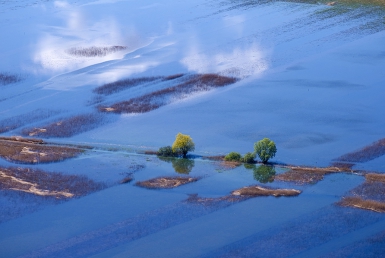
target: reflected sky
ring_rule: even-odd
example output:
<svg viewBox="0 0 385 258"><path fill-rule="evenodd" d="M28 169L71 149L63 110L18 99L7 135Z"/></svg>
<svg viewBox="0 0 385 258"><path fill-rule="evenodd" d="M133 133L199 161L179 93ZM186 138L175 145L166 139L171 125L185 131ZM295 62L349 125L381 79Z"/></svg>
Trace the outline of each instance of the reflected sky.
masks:
<svg viewBox="0 0 385 258"><path fill-rule="evenodd" d="M59 75L66 75L64 80L73 87L94 83L98 84L131 76L152 73L155 68L169 66L169 70L174 69L175 63L179 63L179 72L208 73L215 73L242 78L262 73L268 69L269 65L268 58L269 52L264 50L256 40L245 44L229 44L217 47L224 42L231 42L244 36L246 17L242 15L235 15L220 17L216 17L210 13L211 9L204 5L200 5L192 1L187 3L176 4L171 1L165 1L161 3L112 0L99 0L81 4L71 1L57 1L37 4L36 10L40 19L32 19L28 26L32 28L30 34L25 39L30 46L30 53L21 60L23 69L30 73L52 76L49 88L62 89L69 86L64 86ZM93 47L105 48L112 46L125 46L124 50L113 52L100 56L76 56L69 54L69 50L74 48L81 49ZM180 12L174 13L169 11L171 7L179 4ZM208 24L202 28L200 15L208 15L204 22ZM195 12L191 12L191 8L195 8ZM71 80L75 75L77 79Z"/></svg>

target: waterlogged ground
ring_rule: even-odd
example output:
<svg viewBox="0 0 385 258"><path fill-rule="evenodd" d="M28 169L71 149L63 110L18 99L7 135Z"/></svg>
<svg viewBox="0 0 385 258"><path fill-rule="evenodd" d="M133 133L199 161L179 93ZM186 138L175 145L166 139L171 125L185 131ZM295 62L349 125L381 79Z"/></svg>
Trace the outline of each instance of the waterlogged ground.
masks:
<svg viewBox="0 0 385 258"><path fill-rule="evenodd" d="M286 1L118 1L0 1L0 28L4 36L0 42L0 232L0 257L381 257L385 250L384 182L381 175L365 175L385 173L384 114L385 23L382 0L363 5L347 0L342 2ZM275 140L278 148L274 167L225 163L206 159L202 156L222 155L234 150L244 154L253 150L253 143L265 137ZM190 159L168 159L142 153L172 144L177 132L191 135L197 147ZM257 186L262 195L280 192L300 194L296 196L241 196L232 194L247 186ZM45 141L11 143L8 136L38 137ZM177 188L149 189L142 187L153 182ZM315 171L294 166L332 167ZM67 149L74 150L70 156L59 155Z"/></svg>

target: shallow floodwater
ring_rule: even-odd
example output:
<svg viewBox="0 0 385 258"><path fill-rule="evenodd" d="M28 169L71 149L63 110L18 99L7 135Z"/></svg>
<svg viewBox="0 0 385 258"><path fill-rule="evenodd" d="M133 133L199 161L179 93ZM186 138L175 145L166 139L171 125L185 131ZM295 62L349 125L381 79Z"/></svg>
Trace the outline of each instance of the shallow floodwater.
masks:
<svg viewBox="0 0 385 258"><path fill-rule="evenodd" d="M40 137L53 144L82 146L86 151L76 158L49 164L15 164L0 158L0 168L14 167L31 168L71 175L83 176L105 185L104 189L79 198L61 199L43 197L20 191L0 189L0 257L322 257L381 257L385 250L385 215L371 211L342 207L335 204L366 179L361 175L348 173L331 174L315 184L301 185L271 180L273 175L286 172L286 168L262 169L259 165L234 167L200 157L222 155L235 151L243 154L253 151L253 143L267 136L277 143L278 152L272 161L277 163L326 167L348 153L357 152L385 137L384 129L385 39L384 9L374 7L366 7L269 1L151 1L100 0L74 1L23 1L0 1L0 28L4 36L0 42L0 136L22 135ZM99 105L105 107L173 87L198 74L213 74L238 78L237 82L228 86L166 100L166 105L147 113L120 114L100 113ZM193 159L164 159L139 153L172 144L178 132L191 135L196 145ZM227 198L234 189L257 184L264 187L297 189L303 192L297 197L258 197L232 200ZM169 189L148 189L135 186L136 182L165 176L192 176L200 179L196 182ZM44 130L52 124L60 128L63 122L80 115L93 116L98 122L78 126L72 135L44 136ZM355 170L385 173L385 151L379 147L378 153L369 157L363 162L350 162ZM147 78L147 82L104 95L95 91L99 86L128 78ZM164 79L148 80L155 76Z"/></svg>
<svg viewBox="0 0 385 258"><path fill-rule="evenodd" d="M267 257L334 255L334 251L346 252L344 247L355 246L355 242L366 243L357 251L357 255L372 246L369 238L375 237L382 232L385 222L384 215L374 212L340 207L335 205L347 192L364 181L363 177L351 174L336 174L326 176L324 180L316 184L303 186L275 181L262 183L256 180L255 173L242 165L232 169L224 167L218 162L196 159L183 168L149 155L130 155L123 152L112 152L95 150L74 159L59 163L38 166L50 171L65 171L87 176L94 180L108 182L109 188L81 198L53 203L43 197L36 205L35 212L18 207L22 202L17 198L13 198L13 203L5 203L4 208L22 210L15 217L0 223L0 244L3 257L81 257L95 255L101 257L123 257L127 256L144 257L180 257L216 257L253 256L257 253ZM226 200L202 203L187 201L192 196L215 198L227 196L233 190L255 184L271 187L298 189L304 191L297 197L259 197L233 202ZM200 177L199 181L172 189L147 189L135 186L135 182L162 176L174 175ZM118 182L129 173L135 180L124 185ZM377 242L372 244L375 250L385 247ZM7 200L8 196L3 193L0 197L2 201ZM277 168L276 173L282 173L286 170ZM175 168L187 174L176 173Z"/></svg>

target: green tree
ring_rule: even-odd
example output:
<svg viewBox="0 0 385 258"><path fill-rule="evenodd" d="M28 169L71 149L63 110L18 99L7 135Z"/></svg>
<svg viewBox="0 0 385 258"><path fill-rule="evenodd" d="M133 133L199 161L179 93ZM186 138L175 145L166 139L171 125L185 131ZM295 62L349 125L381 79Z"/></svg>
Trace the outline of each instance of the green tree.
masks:
<svg viewBox="0 0 385 258"><path fill-rule="evenodd" d="M276 146L274 142L267 138L263 138L265 139L259 141L254 144L254 148L255 152L259 157L263 163L267 163L269 159L274 157L277 151L277 150Z"/></svg>
<svg viewBox="0 0 385 258"><path fill-rule="evenodd" d="M192 139L189 135L186 135L179 133L176 136L176 138L172 146L172 148L173 152L183 156L185 158L187 157L187 153L190 151L194 151L195 149L195 145Z"/></svg>

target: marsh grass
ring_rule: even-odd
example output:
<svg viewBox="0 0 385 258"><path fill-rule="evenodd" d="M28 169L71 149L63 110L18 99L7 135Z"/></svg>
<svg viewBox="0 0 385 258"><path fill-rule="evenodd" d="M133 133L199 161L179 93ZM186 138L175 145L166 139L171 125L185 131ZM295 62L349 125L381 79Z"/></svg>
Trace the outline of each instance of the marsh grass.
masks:
<svg viewBox="0 0 385 258"><path fill-rule="evenodd" d="M128 48L125 46L118 46L102 47L92 46L90 47L74 47L67 50L66 53L73 56L82 57L103 57L109 54L111 54L120 51L126 50Z"/></svg>
<svg viewBox="0 0 385 258"><path fill-rule="evenodd" d="M290 170L282 174L276 175L273 180L292 182L300 185L307 184L314 184L324 179L324 176L331 173L348 172L344 168L332 167L321 168L313 167L301 167L287 166Z"/></svg>
<svg viewBox="0 0 385 258"><path fill-rule="evenodd" d="M150 93L139 97L133 98L129 100L116 103L110 106L104 106L102 105L98 106L98 110L102 112L125 113L143 113L151 111L168 104L173 100L178 99L183 99L194 93L206 91L219 87L222 87L236 82L238 79L231 77L227 77L215 74L201 74L192 76L187 80L177 85Z"/></svg>
<svg viewBox="0 0 385 258"><path fill-rule="evenodd" d="M199 179L200 178L192 177L158 177L160 178L156 178L144 181L140 181L135 184L135 185L146 188L151 189L156 189L173 188L186 184L198 181Z"/></svg>
<svg viewBox="0 0 385 258"><path fill-rule="evenodd" d="M6 73L0 73L0 85L6 85L16 83L22 80L21 76L17 75L10 74Z"/></svg>
<svg viewBox="0 0 385 258"><path fill-rule="evenodd" d="M347 6L355 7L372 6L376 6L385 7L385 0L338 0L337 3L340 4Z"/></svg>
<svg viewBox="0 0 385 258"><path fill-rule="evenodd" d="M24 138L20 136L11 136L9 137L0 137L0 140L10 141L17 142L25 143L40 144L44 144L44 141L42 139L32 138Z"/></svg>
<svg viewBox="0 0 385 258"><path fill-rule="evenodd" d="M70 198L84 196L90 193L104 189L106 186L102 183L98 183L84 176L72 175L64 175L60 173L43 171L38 169L8 167L10 168L0 167L0 190L7 190L18 191L38 195L47 198Z"/></svg>
<svg viewBox="0 0 385 258"><path fill-rule="evenodd" d="M346 154L336 159L337 161L346 162L358 162L363 163L374 159L379 157L383 155L385 155L385 138L377 141L365 147L353 152L349 153Z"/></svg>
<svg viewBox="0 0 385 258"><path fill-rule="evenodd" d="M26 125L46 119L60 113L60 111L54 110L49 110L37 109L37 110L13 117L0 120L0 133L8 132Z"/></svg>
<svg viewBox="0 0 385 258"><path fill-rule="evenodd" d="M255 186L244 187L242 188L231 192L232 195L239 196L250 196L254 197L263 196L272 196L276 197L287 196L298 196L301 192L300 190L292 189L278 189L267 187L262 187L257 185Z"/></svg>
<svg viewBox="0 0 385 258"><path fill-rule="evenodd" d="M343 206L357 208L369 210L382 213L385 213L385 203L383 202L376 201L372 200L366 200L359 197L346 197L336 204Z"/></svg>
<svg viewBox="0 0 385 258"><path fill-rule="evenodd" d="M4 139L0 139L0 157L5 159L11 162L18 163L28 164L45 163L56 162L75 157L81 154L83 151L77 148L55 146L51 146L42 144L39 140L31 139L26 139L22 141L18 140L11 140L2 138Z"/></svg>
<svg viewBox="0 0 385 258"><path fill-rule="evenodd" d="M337 203L338 205L364 209L370 210L378 212L385 212L385 174L367 173L365 176L365 182L353 189L349 192L348 196L343 197L341 201Z"/></svg>
<svg viewBox="0 0 385 258"><path fill-rule="evenodd" d="M93 92L97 94L104 95L110 95L114 93L120 92L120 91L140 85L146 83L155 81L160 79L164 77L157 76L155 77L143 77L127 79L119 80L111 83L107 83L94 89Z"/></svg>
<svg viewBox="0 0 385 258"><path fill-rule="evenodd" d="M370 7L374 6L385 7L385 0L286 0L286 2L308 3L311 4L319 4L321 3L333 6L354 7L356 8L361 7Z"/></svg>
<svg viewBox="0 0 385 258"><path fill-rule="evenodd" d="M367 173L369 174L365 174L365 182L350 191L350 194L354 196L358 196L364 199L369 199L377 201L381 201L385 202L385 174Z"/></svg>
<svg viewBox="0 0 385 258"><path fill-rule="evenodd" d="M98 127L106 122L103 115L90 113L91 114L84 114L62 119L50 124L41 126L42 127L27 128L23 129L21 133L25 136L42 137L48 138L53 137L63 138L64 137L70 137L77 134L91 130Z"/></svg>

